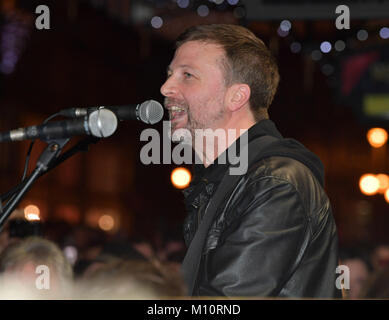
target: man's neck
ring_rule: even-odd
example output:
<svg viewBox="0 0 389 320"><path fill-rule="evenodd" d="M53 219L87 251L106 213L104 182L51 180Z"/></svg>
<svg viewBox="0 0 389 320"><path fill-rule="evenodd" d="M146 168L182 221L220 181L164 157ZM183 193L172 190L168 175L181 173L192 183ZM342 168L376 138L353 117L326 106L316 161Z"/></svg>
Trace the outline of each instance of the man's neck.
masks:
<svg viewBox="0 0 389 320"><path fill-rule="evenodd" d="M219 157L224 152L243 134L253 125L256 123L254 122L252 123L248 123L244 126L232 128L212 130L212 129L205 130L199 134L195 134L194 149L197 155L201 160L204 166L207 167L215 162Z"/></svg>

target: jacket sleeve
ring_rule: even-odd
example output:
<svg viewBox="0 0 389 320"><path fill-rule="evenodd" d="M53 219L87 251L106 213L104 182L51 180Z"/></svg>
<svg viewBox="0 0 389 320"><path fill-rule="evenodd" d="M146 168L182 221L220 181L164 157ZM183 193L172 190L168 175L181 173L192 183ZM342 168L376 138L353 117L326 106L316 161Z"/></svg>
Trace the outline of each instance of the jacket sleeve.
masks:
<svg viewBox="0 0 389 320"><path fill-rule="evenodd" d="M306 243L309 236L309 220L300 195L292 184L287 181L273 177L262 177L248 186L241 198L231 211L235 217L225 231L218 246L207 254L202 264L205 269L203 274L207 279L201 283L206 283L205 287L199 289L199 295L248 296L274 296L278 295L304 251L302 248Z"/></svg>

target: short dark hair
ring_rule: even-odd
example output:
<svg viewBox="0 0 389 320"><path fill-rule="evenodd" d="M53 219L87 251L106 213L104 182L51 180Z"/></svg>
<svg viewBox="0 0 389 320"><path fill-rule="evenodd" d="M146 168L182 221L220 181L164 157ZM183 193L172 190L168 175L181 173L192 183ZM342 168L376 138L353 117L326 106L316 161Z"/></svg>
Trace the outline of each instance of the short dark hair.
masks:
<svg viewBox="0 0 389 320"><path fill-rule="evenodd" d="M257 121L264 108L266 111L273 101L279 82L279 76L278 67L274 57L264 43L249 30L244 27L236 25L220 24L212 24L210 25L199 25L191 27L179 36L176 42L176 50L185 43L191 41L202 41L208 43L213 43L219 45L225 50L226 60L223 64L225 71L225 80L227 86L237 83L245 83L251 88L250 107Z"/></svg>

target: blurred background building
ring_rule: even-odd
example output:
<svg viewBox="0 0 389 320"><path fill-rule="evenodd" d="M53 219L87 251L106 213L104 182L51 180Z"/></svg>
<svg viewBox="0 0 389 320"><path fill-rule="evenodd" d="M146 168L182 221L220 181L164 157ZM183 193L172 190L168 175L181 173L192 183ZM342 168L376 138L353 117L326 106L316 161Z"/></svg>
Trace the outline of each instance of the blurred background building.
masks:
<svg viewBox="0 0 389 320"><path fill-rule="evenodd" d="M61 1L1 0L0 17L0 132L41 123L49 116L64 108L138 103L151 98L163 102L159 89L166 76L166 68L173 56L175 37L190 25L209 23L232 23L245 25L266 42L278 60L281 74L280 87L269 113L284 136L296 138L317 154L323 162L326 170L326 190L331 200L342 246L369 245L389 242L389 194L384 194L389 186L389 170L386 132L389 122L389 1L345 1L350 8L351 28L338 30L335 26L337 1L195 0L65 0ZM123 121L113 136L91 145L88 152L76 155L39 179L18 205L28 217L41 219L51 230L52 238L65 236L68 229L84 226L111 236L142 237L158 247L169 238L179 239L185 213L181 191L170 179L177 165L143 165L138 157L144 143L139 139L141 132L149 126L135 121ZM29 145L28 141L0 144L0 193L4 193L20 182ZM50 10L50 29L37 30L35 23L38 16L34 9L44 3ZM32 170L46 143L38 141L33 148L28 173ZM153 127L162 132L162 122ZM74 137L70 145L82 138ZM369 132L373 127L383 129Z"/></svg>

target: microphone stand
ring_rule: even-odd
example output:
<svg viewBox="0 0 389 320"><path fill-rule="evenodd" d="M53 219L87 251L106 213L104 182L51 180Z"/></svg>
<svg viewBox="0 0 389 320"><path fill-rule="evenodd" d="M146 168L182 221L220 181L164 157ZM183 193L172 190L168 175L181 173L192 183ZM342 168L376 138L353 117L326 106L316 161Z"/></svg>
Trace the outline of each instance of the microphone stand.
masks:
<svg viewBox="0 0 389 320"><path fill-rule="evenodd" d="M37 166L29 177L23 181L4 195L3 198L7 198L12 194L13 194L11 198L4 207L4 213L3 210L1 197L0 200L0 233L5 222L21 199L35 181L41 176L57 166L78 152L85 152L89 150L89 145L95 143L99 142L102 138L88 137L80 141L74 146L61 155L59 155L63 148L70 139L58 139L46 142L49 144L43 152L37 162Z"/></svg>
<svg viewBox="0 0 389 320"><path fill-rule="evenodd" d="M99 142L102 138L92 137L88 137L80 141L75 145L71 148L62 154L57 157L56 159L51 162L48 168L45 172L42 172L40 176L42 176L50 171L69 158L74 155L78 152L87 152L89 149L89 145ZM5 193L0 196L0 216L1 214L1 199L7 199L23 188L26 181L25 178L23 181Z"/></svg>
<svg viewBox="0 0 389 320"><path fill-rule="evenodd" d="M4 208L4 212L1 212L0 223L0 230L1 230L6 220L10 215L13 211L16 206L24 195L36 180L41 174L48 170L49 166L52 162L59 154L63 148L70 139L58 139L50 141L47 146L38 159L36 167L33 172L26 180L22 187L7 203Z"/></svg>

